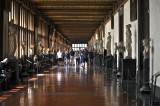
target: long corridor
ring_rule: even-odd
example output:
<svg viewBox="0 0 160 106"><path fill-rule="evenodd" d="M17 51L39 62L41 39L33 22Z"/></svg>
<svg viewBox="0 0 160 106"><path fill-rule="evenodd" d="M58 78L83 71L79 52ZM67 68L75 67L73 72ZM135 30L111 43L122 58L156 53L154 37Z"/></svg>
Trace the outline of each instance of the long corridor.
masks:
<svg viewBox="0 0 160 106"><path fill-rule="evenodd" d="M10 91L1 92L0 97L0 106L148 106L145 102L145 100L143 100L139 99L134 91L135 90L129 90L130 88L126 86L124 86L116 79L111 78L111 76L108 72L106 75L102 72L96 67L95 66L82 68L78 67L71 67L67 69L66 68L65 66L59 66L48 70L41 72L42 73L34 76L35 77L30 78L26 84L17 86L13 89L9 90Z"/></svg>

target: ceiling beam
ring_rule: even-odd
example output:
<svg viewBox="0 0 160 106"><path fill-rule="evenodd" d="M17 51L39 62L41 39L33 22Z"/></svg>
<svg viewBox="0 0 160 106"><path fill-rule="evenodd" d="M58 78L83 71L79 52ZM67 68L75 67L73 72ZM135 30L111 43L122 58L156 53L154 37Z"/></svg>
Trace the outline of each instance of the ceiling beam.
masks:
<svg viewBox="0 0 160 106"><path fill-rule="evenodd" d="M88 10L84 9L78 9L80 10L76 9L72 10L74 9L42 9L40 8L38 9L44 12L54 12L52 13L59 12L65 13L70 12L74 13L85 12L94 12L92 13L97 12L105 12L105 13L111 10L112 9L101 9L103 10L97 9L86 9Z"/></svg>
<svg viewBox="0 0 160 106"><path fill-rule="evenodd" d="M77 16L90 16L88 17L94 16L92 17L99 16L105 16L106 13L99 13L97 12L87 13L88 12L84 13L80 12L82 13L70 13L72 12L68 13L70 12L66 13L48 13L44 12L45 15L48 16L58 17L62 16L60 17L65 16L63 17L70 16L74 16L72 17Z"/></svg>
<svg viewBox="0 0 160 106"><path fill-rule="evenodd" d="M102 20L106 17L104 16L47 16L48 18L52 18L54 20Z"/></svg>
<svg viewBox="0 0 160 106"><path fill-rule="evenodd" d="M107 2L115 2L118 0L32 0L32 2L40 3L47 2L51 3L51 2L55 3L59 2L57 3L67 3L65 2L69 3L67 2L74 3L78 2L81 3L85 3L83 2L88 3L94 3Z"/></svg>
<svg viewBox="0 0 160 106"><path fill-rule="evenodd" d="M38 8L45 9L79 9L77 10L82 9L86 9L95 10L99 10L112 9L112 6L37 6Z"/></svg>

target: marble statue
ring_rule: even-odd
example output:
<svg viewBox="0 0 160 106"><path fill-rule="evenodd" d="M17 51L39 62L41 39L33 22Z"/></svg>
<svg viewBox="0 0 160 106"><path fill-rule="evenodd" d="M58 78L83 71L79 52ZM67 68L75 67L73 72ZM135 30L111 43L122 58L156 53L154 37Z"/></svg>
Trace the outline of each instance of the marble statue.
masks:
<svg viewBox="0 0 160 106"><path fill-rule="evenodd" d="M44 49L42 38L40 38L38 42L38 52L40 55L43 54L43 47Z"/></svg>
<svg viewBox="0 0 160 106"><path fill-rule="evenodd" d="M149 45L150 39L143 39L142 43L143 43L144 48L143 53L143 78L142 76L143 80L142 87L140 89L141 92L150 92L151 90L149 84L150 86L150 79L149 81L150 77L149 76L150 70L149 66L150 66L149 58L149 54L150 46Z"/></svg>
<svg viewBox="0 0 160 106"><path fill-rule="evenodd" d="M112 33L108 32L107 43L107 56L111 56L111 34Z"/></svg>
<svg viewBox="0 0 160 106"><path fill-rule="evenodd" d="M46 50L46 54L48 55L50 51L50 49L48 47Z"/></svg>
<svg viewBox="0 0 160 106"><path fill-rule="evenodd" d="M34 46L35 45L31 44L30 49L30 55L33 55L34 53Z"/></svg>
<svg viewBox="0 0 160 106"><path fill-rule="evenodd" d="M99 53L102 54L103 52L103 41L104 40L100 39L99 44Z"/></svg>
<svg viewBox="0 0 160 106"><path fill-rule="evenodd" d="M24 41L22 41L21 48L21 52L22 54L20 55L25 55L25 50L26 42Z"/></svg>
<svg viewBox="0 0 160 106"><path fill-rule="evenodd" d="M119 42L118 49L119 53L124 53L125 49L124 44L123 46L123 42Z"/></svg>
<svg viewBox="0 0 160 106"><path fill-rule="evenodd" d="M12 19L9 23L9 51L8 52L9 58L15 58L15 56L14 55L17 47L16 42L16 33L18 29L15 25L14 27L14 20Z"/></svg>
<svg viewBox="0 0 160 106"><path fill-rule="evenodd" d="M118 69L118 71L116 75L117 77L121 76L121 73L122 69L121 71L122 65L121 61L123 58L123 54L125 50L125 48L123 44L123 42L119 42L118 47L119 57L118 61L119 59L119 63L117 64L119 64Z"/></svg>
<svg viewBox="0 0 160 106"><path fill-rule="evenodd" d="M143 39L143 42L142 40L144 48L143 53L144 60L146 58L149 58L149 48L150 50L149 41L151 40L147 39Z"/></svg>
<svg viewBox="0 0 160 106"><path fill-rule="evenodd" d="M50 51L53 52L54 52L54 48L55 40L55 36L52 35L50 38L50 43L51 47L50 45Z"/></svg>
<svg viewBox="0 0 160 106"><path fill-rule="evenodd" d="M43 46L42 52L44 56L46 54L46 50Z"/></svg>
<svg viewBox="0 0 160 106"><path fill-rule="evenodd" d="M126 47L127 53L128 53L126 57L127 59L131 59L132 57L132 47L131 43L132 45L132 40L131 36L132 34L130 28L131 28L131 24L127 24L129 25L126 25Z"/></svg>

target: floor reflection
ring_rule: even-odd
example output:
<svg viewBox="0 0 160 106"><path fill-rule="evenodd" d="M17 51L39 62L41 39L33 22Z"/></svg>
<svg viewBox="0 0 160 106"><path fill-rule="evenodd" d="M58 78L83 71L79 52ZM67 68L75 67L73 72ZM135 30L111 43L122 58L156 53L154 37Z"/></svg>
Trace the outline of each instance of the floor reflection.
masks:
<svg viewBox="0 0 160 106"><path fill-rule="evenodd" d="M149 106L149 100L145 98L140 97L140 95L136 90L137 85L125 85L120 83L120 79L115 78L117 77L112 77L112 73L108 72L105 74L95 66L85 66L85 68L77 66L72 66L68 67L64 66L58 66L51 69L47 70L46 70L42 73L40 73L29 79L27 84L25 85L18 86L11 90L6 92L1 93L0 98L0 106L63 106L61 105L70 106Z"/></svg>

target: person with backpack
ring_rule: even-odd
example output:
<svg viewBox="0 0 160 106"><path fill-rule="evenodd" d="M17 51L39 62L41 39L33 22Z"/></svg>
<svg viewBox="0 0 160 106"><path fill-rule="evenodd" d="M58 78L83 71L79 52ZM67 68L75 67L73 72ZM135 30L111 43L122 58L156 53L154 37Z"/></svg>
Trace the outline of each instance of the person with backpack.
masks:
<svg viewBox="0 0 160 106"><path fill-rule="evenodd" d="M70 60L72 66L74 63L74 59L75 51L74 53L73 49L71 49L70 54L71 57Z"/></svg>
<svg viewBox="0 0 160 106"><path fill-rule="evenodd" d="M70 54L68 49L65 54L66 67L69 68L70 64Z"/></svg>

